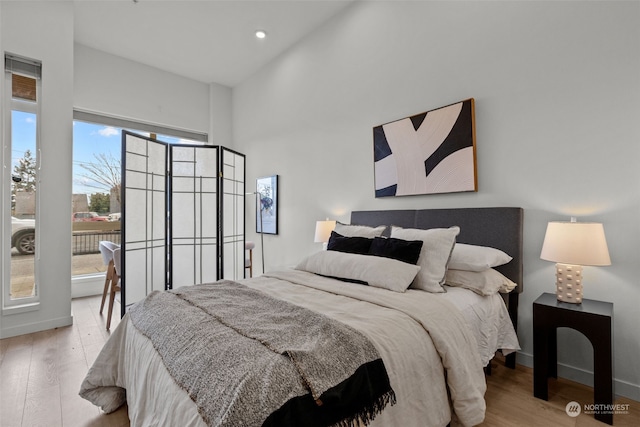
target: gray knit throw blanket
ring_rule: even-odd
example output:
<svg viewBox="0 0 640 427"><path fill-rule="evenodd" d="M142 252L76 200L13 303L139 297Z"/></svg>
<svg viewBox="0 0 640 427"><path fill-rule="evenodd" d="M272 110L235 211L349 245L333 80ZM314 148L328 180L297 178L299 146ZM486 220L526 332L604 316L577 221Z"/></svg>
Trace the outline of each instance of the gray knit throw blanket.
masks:
<svg viewBox="0 0 640 427"><path fill-rule="evenodd" d="M367 425L388 403L395 404L395 395L389 384L384 365L372 343L361 333L348 326L312 311L274 298L235 282L221 281L216 283L186 287L167 292L154 292L130 309L129 315L134 326L151 341L177 384L184 389L195 403L204 421L210 426L350 426Z"/></svg>

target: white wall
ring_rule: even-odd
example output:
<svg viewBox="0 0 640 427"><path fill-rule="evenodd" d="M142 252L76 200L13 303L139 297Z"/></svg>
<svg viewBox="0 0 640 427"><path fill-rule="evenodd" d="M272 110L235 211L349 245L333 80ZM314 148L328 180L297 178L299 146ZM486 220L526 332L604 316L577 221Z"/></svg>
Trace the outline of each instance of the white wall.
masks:
<svg viewBox="0 0 640 427"><path fill-rule="evenodd" d="M73 85L73 2L0 2L1 16L2 50L42 61L42 82L40 122L41 162L39 194L40 212L38 219L39 234L38 245L40 255L38 272L40 301L38 310L24 313L11 314L5 309L0 317L0 337L4 337L71 324L71 250L61 252L60 248L71 248L71 184ZM11 89L2 87L3 97Z"/></svg>
<svg viewBox="0 0 640 427"><path fill-rule="evenodd" d="M74 61L74 108L86 111L184 130L207 133L211 144L228 146L232 143L231 132L231 88L215 83L206 84L101 51L76 43Z"/></svg>
<svg viewBox="0 0 640 427"><path fill-rule="evenodd" d="M640 343L638 305L640 301L640 169L637 165L640 153L640 2L358 2L244 83L233 89L233 136L236 149L247 154L248 183L260 176L280 174L280 236L265 236L266 271L291 265L321 246L312 242L315 221L326 217L348 222L350 210L487 206L522 206L525 210L525 283L520 305L520 363L532 365L532 303L542 292L554 292L554 264L538 259L547 222L575 217L604 222L613 265L605 268L585 267L585 297L614 302L614 345L616 392L640 400ZM479 193L374 199L371 127L471 97L476 100ZM585 382L591 381L592 351L586 338L575 332L560 330L559 357L561 375ZM248 208L247 224L253 224L253 210ZM248 238L259 241L250 228Z"/></svg>
<svg viewBox="0 0 640 427"><path fill-rule="evenodd" d="M226 86L220 85L212 82L209 86L209 143L213 145L221 145L233 149L231 112L232 110L232 89Z"/></svg>
<svg viewBox="0 0 640 427"><path fill-rule="evenodd" d="M153 124L158 124L168 127L205 133L209 133L209 85L183 77L76 43L74 62L74 107L81 110Z"/></svg>

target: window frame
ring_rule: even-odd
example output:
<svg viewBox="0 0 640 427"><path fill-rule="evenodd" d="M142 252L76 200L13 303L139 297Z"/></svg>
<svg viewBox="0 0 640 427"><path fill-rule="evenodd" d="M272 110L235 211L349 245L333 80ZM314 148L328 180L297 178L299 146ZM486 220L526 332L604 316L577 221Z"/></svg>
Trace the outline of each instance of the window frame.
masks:
<svg viewBox="0 0 640 427"><path fill-rule="evenodd" d="M9 88L3 97L2 101L5 108L2 114L4 132L2 136L2 156L3 172L2 199L0 203L2 214L2 224L4 232L3 244L1 250L3 272L1 277L2 297L2 308L3 314L14 314L39 309L40 297L40 248L37 242L40 240L40 228L38 219L40 215L40 191L38 191L40 181L41 151L41 79L38 73L34 75L13 70L4 69L4 80L5 88ZM11 298L11 275L12 263L11 254L12 248L10 243L12 238L11 225L11 178L13 171L12 165L13 129L13 111L25 112L36 116L36 145L34 155L36 163L35 219L35 251L33 260L34 264L34 295L27 297ZM14 74L25 76L36 80L36 101L13 98L12 84Z"/></svg>
<svg viewBox="0 0 640 427"><path fill-rule="evenodd" d="M209 145L207 133L179 129L166 126L147 123L100 113L95 113L90 111L74 108L73 113L73 121L86 123L98 126L110 126L118 129L122 132L129 132L139 134L145 137L151 137L161 142L168 144L174 144L171 142L162 138L164 137L183 139L189 140L188 144L201 145ZM89 295L99 294L102 290L104 286L104 272L74 274L72 270L71 275L72 290L71 294L73 298ZM75 137L73 143L75 150Z"/></svg>

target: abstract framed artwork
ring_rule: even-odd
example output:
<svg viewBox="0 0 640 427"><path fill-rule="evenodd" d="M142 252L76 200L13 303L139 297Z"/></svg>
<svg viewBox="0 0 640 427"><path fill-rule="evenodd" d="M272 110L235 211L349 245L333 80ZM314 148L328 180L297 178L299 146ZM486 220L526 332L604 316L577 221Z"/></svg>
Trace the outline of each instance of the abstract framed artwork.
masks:
<svg viewBox="0 0 640 427"><path fill-rule="evenodd" d="M267 234L278 234L278 175L274 175L268 177L258 178L256 181L256 190L260 198L260 203L256 210L256 232Z"/></svg>
<svg viewBox="0 0 640 427"><path fill-rule="evenodd" d="M464 192L477 191L476 140L475 135L474 98L463 101L382 125L373 127L375 196L379 197Z"/></svg>

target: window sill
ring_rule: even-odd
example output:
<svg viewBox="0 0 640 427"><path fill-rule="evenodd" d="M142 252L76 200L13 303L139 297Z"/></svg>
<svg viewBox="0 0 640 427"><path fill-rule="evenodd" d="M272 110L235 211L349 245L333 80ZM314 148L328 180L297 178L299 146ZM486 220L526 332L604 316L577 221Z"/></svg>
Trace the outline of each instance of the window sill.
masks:
<svg viewBox="0 0 640 427"><path fill-rule="evenodd" d="M96 295L101 295L103 292L105 280L105 273L94 273L90 274L72 276L71 287L71 298L78 298Z"/></svg>
<svg viewBox="0 0 640 427"><path fill-rule="evenodd" d="M2 309L2 315L11 315L35 311L39 310L40 306L40 302L36 302L30 303L9 306Z"/></svg>

